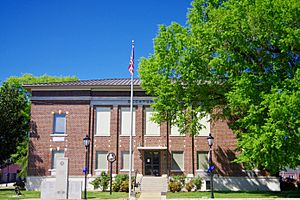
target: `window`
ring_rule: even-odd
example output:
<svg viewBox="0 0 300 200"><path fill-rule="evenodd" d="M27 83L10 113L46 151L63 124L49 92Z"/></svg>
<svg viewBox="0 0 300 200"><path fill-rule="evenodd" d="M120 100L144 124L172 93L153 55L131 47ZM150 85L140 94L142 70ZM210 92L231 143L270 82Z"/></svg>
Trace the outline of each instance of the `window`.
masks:
<svg viewBox="0 0 300 200"><path fill-rule="evenodd" d="M171 169L174 171L184 171L184 159L183 152L172 152L172 158Z"/></svg>
<svg viewBox="0 0 300 200"><path fill-rule="evenodd" d="M66 115L64 114L54 114L54 119L53 130L53 134L65 134L66 130Z"/></svg>
<svg viewBox="0 0 300 200"><path fill-rule="evenodd" d="M64 152L63 150L57 151L59 150L53 150L52 153L51 168L52 169L56 169L56 163L58 159L64 157Z"/></svg>
<svg viewBox="0 0 300 200"><path fill-rule="evenodd" d="M121 167L123 171L129 171L129 158L130 154L129 156L129 151L122 151L122 167ZM132 154L132 169L133 171L134 156L134 154Z"/></svg>
<svg viewBox="0 0 300 200"><path fill-rule="evenodd" d="M211 189L210 185L210 181L208 180L205 181L206 185L206 190L210 190Z"/></svg>
<svg viewBox="0 0 300 200"><path fill-rule="evenodd" d="M107 154L109 152L105 151L97 151L96 154L96 170L107 171L108 167Z"/></svg>
<svg viewBox="0 0 300 200"><path fill-rule="evenodd" d="M111 108L105 107L100 107L96 108L96 110L97 114L96 115L96 135L103 136L109 136L110 134L110 126L111 112Z"/></svg>
<svg viewBox="0 0 300 200"><path fill-rule="evenodd" d="M124 107L122 108L121 109L121 135L124 136L130 136L130 108L128 107ZM135 136L135 122L136 117L135 108L133 108L133 134L131 135Z"/></svg>
<svg viewBox="0 0 300 200"><path fill-rule="evenodd" d="M208 162L208 152L197 152L197 170L201 170L206 171L208 170L209 163Z"/></svg>
<svg viewBox="0 0 300 200"><path fill-rule="evenodd" d="M171 127L171 131L170 136L185 136L185 134L181 134L179 130L179 127L176 125L172 125Z"/></svg>
<svg viewBox="0 0 300 200"><path fill-rule="evenodd" d="M203 125L203 128L200 130L199 135L200 136L208 136L210 132L210 120L209 122L210 118L210 115L209 114L207 115L201 119L200 118L199 123Z"/></svg>
<svg viewBox="0 0 300 200"><path fill-rule="evenodd" d="M152 108L146 108L145 111L146 128L146 131L145 135L152 135L159 136L160 134L160 125L152 121L151 120L153 113Z"/></svg>

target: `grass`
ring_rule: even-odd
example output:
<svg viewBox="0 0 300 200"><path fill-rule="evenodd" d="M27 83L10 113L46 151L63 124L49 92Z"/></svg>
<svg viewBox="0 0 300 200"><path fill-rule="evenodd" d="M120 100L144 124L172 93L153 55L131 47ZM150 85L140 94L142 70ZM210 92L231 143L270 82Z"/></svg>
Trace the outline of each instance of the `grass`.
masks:
<svg viewBox="0 0 300 200"><path fill-rule="evenodd" d="M14 189L12 188L6 188L4 189L0 188L0 198L1 200L4 199L10 200L11 199L39 199L40 197L40 192L38 191L24 191L26 190L21 191L22 195L18 196L15 193ZM128 193L122 192L113 192L111 196L109 192L89 191L88 190L87 195L88 199L98 200L103 199L125 199L128 197ZM137 194L137 197L139 197L139 194ZM83 198L83 194L82 192L82 196Z"/></svg>
<svg viewBox="0 0 300 200"><path fill-rule="evenodd" d="M300 197L300 193L299 191L295 191L275 192L267 192L257 191L253 192L241 191L237 192L231 191L224 191L220 192L214 192L215 199L216 198L293 198ZM203 198L205 197L210 198L211 194L210 192L182 192L176 193L168 192L167 195L167 199L178 198Z"/></svg>
<svg viewBox="0 0 300 200"><path fill-rule="evenodd" d="M109 192L91 191L89 191L87 194L88 199L96 199L94 200L99 199L99 200L102 199L126 199L128 197L128 193L124 192L113 192L111 196ZM82 196L83 198L83 195Z"/></svg>
<svg viewBox="0 0 300 200"><path fill-rule="evenodd" d="M40 192L36 191L23 191L23 190L21 191L22 195L18 196L16 194L14 190L15 189L0 189L0 199L24 199L39 198L40 196Z"/></svg>
<svg viewBox="0 0 300 200"><path fill-rule="evenodd" d="M298 191L275 192L258 192L260 191L254 192L234 192L230 191L226 192L215 192L215 198L293 198L300 197L300 192ZM35 199L33 198L40 199L40 191L21 191L23 195L17 196L13 189L0 189L0 199L8 199L6 200L15 199ZM109 192L88 191L87 195L88 199L98 200L103 199L125 199L128 197L128 193L122 192L113 192L111 196ZM210 198L210 192L179 192L174 193L168 192L167 195L167 199L178 198ZM138 193L137 197L141 196Z"/></svg>

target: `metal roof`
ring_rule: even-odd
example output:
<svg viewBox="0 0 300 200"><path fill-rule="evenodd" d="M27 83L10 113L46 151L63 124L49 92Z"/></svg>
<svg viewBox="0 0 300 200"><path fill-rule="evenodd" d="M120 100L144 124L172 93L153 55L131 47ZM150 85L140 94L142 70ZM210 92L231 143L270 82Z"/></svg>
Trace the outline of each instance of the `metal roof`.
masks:
<svg viewBox="0 0 300 200"><path fill-rule="evenodd" d="M51 86L49 87L54 86L130 86L131 82L131 79L129 78L118 78L114 79L105 79L87 80L83 80L68 82L51 82L41 83L29 84L25 84L22 86L28 87ZM139 86L141 83L140 79L134 79L133 84L137 86Z"/></svg>

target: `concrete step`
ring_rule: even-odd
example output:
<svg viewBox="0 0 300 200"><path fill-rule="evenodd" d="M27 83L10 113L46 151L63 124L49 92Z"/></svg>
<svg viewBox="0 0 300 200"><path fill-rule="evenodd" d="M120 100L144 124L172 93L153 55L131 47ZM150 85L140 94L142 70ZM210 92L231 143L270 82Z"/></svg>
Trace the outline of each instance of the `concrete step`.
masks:
<svg viewBox="0 0 300 200"><path fill-rule="evenodd" d="M143 177L141 184L141 192L158 192L158 193L162 192L166 192L167 190L167 178L165 177Z"/></svg>
<svg viewBox="0 0 300 200"><path fill-rule="evenodd" d="M142 192L140 197L139 200L161 200L161 194L158 192Z"/></svg>

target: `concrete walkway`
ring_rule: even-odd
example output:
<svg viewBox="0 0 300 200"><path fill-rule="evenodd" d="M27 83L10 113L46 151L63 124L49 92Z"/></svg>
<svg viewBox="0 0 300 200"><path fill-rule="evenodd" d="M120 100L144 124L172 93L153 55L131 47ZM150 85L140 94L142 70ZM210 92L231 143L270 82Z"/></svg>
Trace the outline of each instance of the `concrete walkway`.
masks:
<svg viewBox="0 0 300 200"><path fill-rule="evenodd" d="M162 198L161 193L159 192L142 192L140 197L139 200L161 200Z"/></svg>
<svg viewBox="0 0 300 200"><path fill-rule="evenodd" d="M141 195L139 199L140 200L164 200L166 199L167 185L167 177L145 177L145 175L142 179L141 184Z"/></svg>

